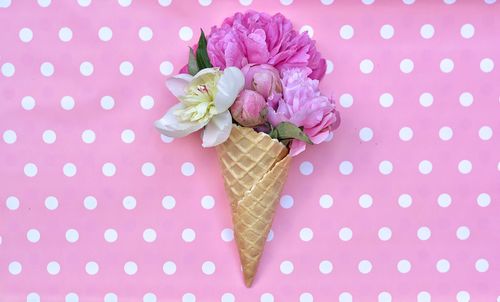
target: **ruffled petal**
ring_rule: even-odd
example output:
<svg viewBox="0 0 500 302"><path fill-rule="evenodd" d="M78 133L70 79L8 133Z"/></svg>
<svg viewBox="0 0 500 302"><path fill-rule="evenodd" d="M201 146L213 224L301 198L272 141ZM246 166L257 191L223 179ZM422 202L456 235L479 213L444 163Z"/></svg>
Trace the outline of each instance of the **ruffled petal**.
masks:
<svg viewBox="0 0 500 302"><path fill-rule="evenodd" d="M160 119L155 122L155 126L161 133L170 137L176 138L185 136L198 130L205 126L206 122L199 123L195 122L189 122L179 121L174 114L177 110L185 108L183 104L177 104L169 109L165 115Z"/></svg>
<svg viewBox="0 0 500 302"><path fill-rule="evenodd" d="M179 74L171 78L166 81L166 85L167 87L174 96L178 97L184 95L186 92L186 88L193 78L191 75L187 74Z"/></svg>
<svg viewBox="0 0 500 302"><path fill-rule="evenodd" d="M220 114L215 115L207 125L203 133L203 140L202 147L212 147L222 143L226 141L231 133L232 125L232 119L228 110Z"/></svg>
<svg viewBox="0 0 500 302"><path fill-rule="evenodd" d="M217 84L217 92L214 100L217 113L221 113L227 110L234 102L236 98L240 92L243 88L245 83L245 79L243 74L239 68L233 67L227 67L219 80Z"/></svg>

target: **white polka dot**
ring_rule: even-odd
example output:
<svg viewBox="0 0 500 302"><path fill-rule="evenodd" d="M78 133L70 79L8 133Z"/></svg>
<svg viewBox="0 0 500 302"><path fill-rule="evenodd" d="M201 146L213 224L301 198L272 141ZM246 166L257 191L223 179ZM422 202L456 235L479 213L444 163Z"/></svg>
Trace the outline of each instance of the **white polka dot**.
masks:
<svg viewBox="0 0 500 302"><path fill-rule="evenodd" d="M212 2L212 0L199 0L197 1L201 4L199 5L205 6L209 6Z"/></svg>
<svg viewBox="0 0 500 302"><path fill-rule="evenodd" d="M62 27L59 31L58 35L60 40L64 42L69 42L72 38L72 36L73 34L71 29L67 27Z"/></svg>
<svg viewBox="0 0 500 302"><path fill-rule="evenodd" d="M187 26L184 26L180 28L179 33L178 33L181 40L185 41L189 41L192 39L193 35L193 31L191 28Z"/></svg>
<svg viewBox="0 0 500 302"><path fill-rule="evenodd" d="M294 201L293 197L289 195L283 195L280 199L280 204L282 208L288 209L292 207L293 207Z"/></svg>
<svg viewBox="0 0 500 302"><path fill-rule="evenodd" d="M313 296L311 293L307 293L306 291L306 293L302 293L299 298L299 301L302 302L312 302L314 301Z"/></svg>
<svg viewBox="0 0 500 302"><path fill-rule="evenodd" d="M172 196L165 196L162 200L162 205L166 210L170 210L174 208L176 204L176 201L174 197Z"/></svg>
<svg viewBox="0 0 500 302"><path fill-rule="evenodd" d="M473 37L475 32L475 29L473 25L471 24L463 24L460 31L462 37L466 39L469 39Z"/></svg>
<svg viewBox="0 0 500 302"><path fill-rule="evenodd" d="M334 69L334 65L332 61L330 60L326 60L326 74L328 74L332 73Z"/></svg>
<svg viewBox="0 0 500 302"><path fill-rule="evenodd" d="M369 208L372 206L373 202L373 197L368 194L363 194L359 197L358 201L359 205L363 208Z"/></svg>
<svg viewBox="0 0 500 302"><path fill-rule="evenodd" d="M132 261L129 261L125 263L124 268L124 272L128 275L135 275L137 273L138 269L138 267L136 263Z"/></svg>
<svg viewBox="0 0 500 302"><path fill-rule="evenodd" d="M196 298L194 294L190 293L185 293L182 298L182 302L195 302L196 300ZM199 0L201 4L202 1L205 2L209 2L210 5L211 1L211 0Z"/></svg>
<svg viewBox="0 0 500 302"><path fill-rule="evenodd" d="M60 270L60 266L58 262L54 261L52 261L47 264L47 272L51 275L55 275L59 274Z"/></svg>
<svg viewBox="0 0 500 302"><path fill-rule="evenodd" d="M392 297L390 293L388 292L381 292L378 296L378 302L392 302Z"/></svg>
<svg viewBox="0 0 500 302"><path fill-rule="evenodd" d="M441 273L445 273L449 271L450 269L450 262L448 260L444 259L441 259L437 261L436 266L437 271Z"/></svg>
<svg viewBox="0 0 500 302"><path fill-rule="evenodd" d="M229 228L226 228L221 231L221 235L220 235L222 240L226 242L229 242L233 240L234 238L234 232L233 230Z"/></svg>
<svg viewBox="0 0 500 302"><path fill-rule="evenodd" d="M73 229L68 229L66 232L66 240L71 243L75 243L79 238L79 234L77 230Z"/></svg>
<svg viewBox="0 0 500 302"><path fill-rule="evenodd" d="M274 296L272 294L268 293L263 293L265 294L262 294L260 298L260 302L274 302ZM293 1L291 0L280 0L283 4L283 1Z"/></svg>
<svg viewBox="0 0 500 302"><path fill-rule="evenodd" d="M45 62L41 64L40 69L41 74L46 77L49 77L53 75L55 70L53 64L49 62Z"/></svg>
<svg viewBox="0 0 500 302"><path fill-rule="evenodd" d="M472 163L468 160L461 160L458 165L458 169L461 174L469 174L472 170Z"/></svg>
<svg viewBox="0 0 500 302"><path fill-rule="evenodd" d="M334 0L321 0L321 3L324 5L330 5L334 3Z"/></svg>
<svg viewBox="0 0 500 302"><path fill-rule="evenodd" d="M121 63L119 69L120 69L120 73L125 76L129 76L133 73L134 69L134 67L132 63L128 61L125 61Z"/></svg>
<svg viewBox="0 0 500 302"><path fill-rule="evenodd" d="M39 231L36 229L29 229L26 235L28 241L32 243L37 243L40 239L41 236Z"/></svg>
<svg viewBox="0 0 500 302"><path fill-rule="evenodd" d="M459 291L456 296L457 302L470 302L470 294L466 291Z"/></svg>
<svg viewBox="0 0 500 302"><path fill-rule="evenodd" d="M400 273L408 273L411 269L411 264L408 260L402 259L404 260L400 260L397 265L397 268Z"/></svg>
<svg viewBox="0 0 500 302"><path fill-rule="evenodd" d="M470 229L466 226L461 226L457 228L456 233L456 237L460 240L467 240L470 236Z"/></svg>
<svg viewBox="0 0 500 302"><path fill-rule="evenodd" d="M465 107L468 107L472 105L474 101L474 98L472 94L468 92L464 92L460 94L459 100L460 104Z"/></svg>
<svg viewBox="0 0 500 302"><path fill-rule="evenodd" d="M449 126L445 126L441 128L440 128L439 132L439 136L441 140L445 141L449 141L453 136L453 132L452 128L448 127Z"/></svg>
<svg viewBox="0 0 500 302"><path fill-rule="evenodd" d="M102 166L102 172L105 176L110 177L115 175L116 173L116 166L112 163L108 163L110 162L106 163Z"/></svg>
<svg viewBox="0 0 500 302"><path fill-rule="evenodd" d="M88 129L83 131L81 137L83 142L87 143L88 144L93 143L95 141L96 137L95 133L91 130Z"/></svg>
<svg viewBox="0 0 500 302"><path fill-rule="evenodd" d="M45 8L49 6L50 6L51 2L51 0L37 0L39 6Z"/></svg>
<svg viewBox="0 0 500 302"><path fill-rule="evenodd" d="M64 175L68 177L72 177L76 175L77 171L77 168L75 164L71 163L66 163L63 167L63 171Z"/></svg>
<svg viewBox="0 0 500 302"><path fill-rule="evenodd" d="M97 199L93 196L86 196L84 199L84 207L88 210L94 210L97 206Z"/></svg>
<svg viewBox="0 0 500 302"><path fill-rule="evenodd" d="M363 260L359 262L358 267L359 272L363 274L367 274L371 272L372 268L372 263L370 261L366 260Z"/></svg>
<svg viewBox="0 0 500 302"><path fill-rule="evenodd" d="M157 298L155 294L153 293L146 293L143 297L143 302L157 302Z"/></svg>
<svg viewBox="0 0 500 302"><path fill-rule="evenodd" d="M339 166L339 170L342 175L350 175L353 171L353 164L349 161L342 161Z"/></svg>
<svg viewBox="0 0 500 302"><path fill-rule="evenodd" d="M87 77L93 74L94 70L94 67L92 63L91 62L85 61L80 64L80 72L82 75Z"/></svg>
<svg viewBox="0 0 500 302"><path fill-rule="evenodd" d="M380 30L380 36L384 39L389 39L393 37L394 35L394 28L393 26L389 24L386 24L382 26Z"/></svg>
<svg viewBox="0 0 500 302"><path fill-rule="evenodd" d="M29 293L27 296L27 298L26 302L41 302L41 299L39 294L32 292L34 293ZM1 6L1 0L0 1L0 8Z"/></svg>
<svg viewBox="0 0 500 302"><path fill-rule="evenodd" d="M319 202L321 207L327 209L325 208L330 208L333 204L333 199L330 194L325 194L320 197Z"/></svg>
<svg viewBox="0 0 500 302"><path fill-rule="evenodd" d="M125 129L127 130L123 130L121 134L121 139L123 142L128 144L132 143L135 139L135 135L134 131L130 129Z"/></svg>
<svg viewBox="0 0 500 302"><path fill-rule="evenodd" d="M123 207L128 210L134 210L137 204L136 198L132 196L126 196L122 201Z"/></svg>
<svg viewBox="0 0 500 302"><path fill-rule="evenodd" d="M167 61L165 61L160 64L160 71L163 75L167 76L172 74L174 68L171 62Z"/></svg>
<svg viewBox="0 0 500 302"><path fill-rule="evenodd" d="M3 64L2 65L0 69L2 74L6 77L12 77L15 73L15 66L11 63L8 62Z"/></svg>
<svg viewBox="0 0 500 302"><path fill-rule="evenodd" d="M446 73L450 73L454 68L454 64L453 60L452 60L448 58L444 58L446 59L442 59L440 63L440 68L442 72Z"/></svg>
<svg viewBox="0 0 500 302"><path fill-rule="evenodd" d="M101 107L105 110L110 110L114 108L115 102L113 97L109 96L103 96L100 101L100 103Z"/></svg>
<svg viewBox="0 0 500 302"><path fill-rule="evenodd" d="M475 264L475 267L477 271L483 273L488 271L489 267L489 262L485 259L481 258L483 259L478 259Z"/></svg>
<svg viewBox="0 0 500 302"><path fill-rule="evenodd" d="M425 39L431 39L434 35L435 31L433 26L430 24L425 24L421 27L420 32L421 36Z"/></svg>
<svg viewBox="0 0 500 302"><path fill-rule="evenodd" d="M96 275L98 273L99 269L99 265L95 262L91 261L86 264L85 269L86 273L90 275Z"/></svg>
<svg viewBox="0 0 500 302"><path fill-rule="evenodd" d="M320 262L319 267L319 271L323 274L330 274L332 272L333 268L332 262L328 260L324 260Z"/></svg>
<svg viewBox="0 0 500 302"><path fill-rule="evenodd" d="M352 106L353 102L353 97L351 94L345 93L341 95L339 99L340 105L345 108L348 108Z"/></svg>
<svg viewBox="0 0 500 302"><path fill-rule="evenodd" d="M12 3L11 0L0 0L0 8L8 8L11 4Z"/></svg>
<svg viewBox="0 0 500 302"><path fill-rule="evenodd" d="M42 135L42 140L43 138L44 143L49 144L53 144L56 140L56 133L52 130L45 130Z"/></svg>
<svg viewBox="0 0 500 302"><path fill-rule="evenodd" d="M420 162L418 168L420 173L426 175L432 172L432 170L433 166L431 162L427 160L424 160Z"/></svg>
<svg viewBox="0 0 500 302"><path fill-rule="evenodd" d="M386 160L385 160L379 163L379 172L384 175L388 175L392 173L393 169L393 165L390 161Z"/></svg>
<svg viewBox="0 0 500 302"><path fill-rule="evenodd" d="M14 196L8 196L6 200L6 207L10 210L17 210L19 207L20 203L18 198Z"/></svg>
<svg viewBox="0 0 500 302"><path fill-rule="evenodd" d="M91 4L92 0L77 0L79 5L82 7L87 7Z"/></svg>
<svg viewBox="0 0 500 302"><path fill-rule="evenodd" d="M155 241L156 239L156 231L152 229L145 229L143 233L142 232L142 237L144 240L145 241L150 243Z"/></svg>
<svg viewBox="0 0 500 302"><path fill-rule="evenodd" d="M27 110L31 110L35 107L36 103L35 99L31 96L26 96L22 98L21 104L23 109Z"/></svg>
<svg viewBox="0 0 500 302"><path fill-rule="evenodd" d="M431 302L431 297L430 293L426 292L422 291L424 292L419 292L417 296L417 302Z"/></svg>
<svg viewBox="0 0 500 302"><path fill-rule="evenodd" d="M127 7L131 5L132 4L132 0L118 0L119 5L123 7Z"/></svg>
<svg viewBox="0 0 500 302"><path fill-rule="evenodd" d="M484 0L485 3L489 5L496 3L496 0ZM500 296L499 297L500 299Z"/></svg>
<svg viewBox="0 0 500 302"><path fill-rule="evenodd" d="M143 96L140 101L140 104L143 109L148 110L152 109L154 105L154 100L151 96L147 95L145 96Z"/></svg>
<svg viewBox="0 0 500 302"><path fill-rule="evenodd" d="M483 126L479 129L478 134L480 138L480 139L485 141L490 140L493 134L493 131L491 127L487 126Z"/></svg>
<svg viewBox="0 0 500 302"><path fill-rule="evenodd" d="M79 302L79 298L77 294L75 293L70 293L65 296L65 302Z"/></svg>
<svg viewBox="0 0 500 302"><path fill-rule="evenodd" d="M12 261L14 262L10 262L8 268L10 274L15 275L19 275L22 271L22 267L21 263L20 263L16 261Z"/></svg>
<svg viewBox="0 0 500 302"><path fill-rule="evenodd" d="M444 3L448 5L454 4L456 1L457 0L443 0Z"/></svg>
<svg viewBox="0 0 500 302"><path fill-rule="evenodd" d="M187 228L182 231L182 239L186 242L193 242L195 240L196 236L196 234L194 230L189 228Z"/></svg>
<svg viewBox="0 0 500 302"><path fill-rule="evenodd" d="M348 292L342 292L339 296L339 302L352 302L353 300L352 294Z"/></svg>
<svg viewBox="0 0 500 302"><path fill-rule="evenodd" d="M158 0L159 4L164 7L168 7L170 4L171 6L172 0Z"/></svg>
<svg viewBox="0 0 500 302"><path fill-rule="evenodd" d="M195 172L195 166L190 162L186 162L182 164L181 169L181 173L185 176L192 176Z"/></svg>
<svg viewBox="0 0 500 302"><path fill-rule="evenodd" d="M210 261L205 261L202 265L202 272L207 275L211 275L215 273L216 267L214 263Z"/></svg>
<svg viewBox="0 0 500 302"><path fill-rule="evenodd" d="M344 227L339 230L339 238L343 241L348 241L352 239L353 233L351 229L347 227Z"/></svg>
<svg viewBox="0 0 500 302"><path fill-rule="evenodd" d="M341 38L347 40L352 38L354 34L354 28L350 25L343 25L340 29L339 33Z"/></svg>
<svg viewBox="0 0 500 302"><path fill-rule="evenodd" d="M207 195L205 196L203 196L201 200L201 204L203 208L208 210L213 208L215 204L215 198L214 200L213 196Z"/></svg>
<svg viewBox="0 0 500 302"><path fill-rule="evenodd" d="M417 231L417 236L420 240L424 241L428 240L431 236L431 230L427 227L420 227Z"/></svg>
<svg viewBox="0 0 500 302"><path fill-rule="evenodd" d="M301 173L302 174L307 176L312 174L314 170L314 167L312 163L308 161L305 161L301 163L299 169Z"/></svg>
<svg viewBox="0 0 500 302"><path fill-rule="evenodd" d="M272 241L274 237L274 233L272 229L269 231L267 238L266 239L267 243L268 242Z"/></svg>
<svg viewBox="0 0 500 302"><path fill-rule="evenodd" d="M167 275L171 275L175 274L176 270L176 265L175 263L171 261L168 261L163 264L163 272Z"/></svg>
<svg viewBox="0 0 500 302"><path fill-rule="evenodd" d="M111 40L113 34L111 28L107 27L101 27L98 32L99 39L102 41L106 42Z"/></svg>
<svg viewBox="0 0 500 302"><path fill-rule="evenodd" d="M413 137L413 130L409 127L402 127L399 132L399 136L402 141L410 141Z"/></svg>
<svg viewBox="0 0 500 302"><path fill-rule="evenodd" d="M440 207L441 207L445 208L450 206L452 202L452 199L450 195L445 193L443 193L439 195L437 200Z"/></svg>
<svg viewBox="0 0 500 302"><path fill-rule="evenodd" d="M307 242L312 240L314 236L312 229L308 228L302 228L300 231L299 236L301 240Z"/></svg>
<svg viewBox="0 0 500 302"><path fill-rule="evenodd" d="M107 229L104 233L104 237L107 242L111 243L115 242L118 238L118 234L116 230L114 229Z"/></svg>
<svg viewBox="0 0 500 302"><path fill-rule="evenodd" d="M18 36L21 41L26 43L30 42L33 38L33 33L31 29L27 28L22 28L19 32Z"/></svg>
<svg viewBox="0 0 500 302"><path fill-rule="evenodd" d="M45 207L49 210L54 210L58 208L59 203L57 198L53 196L48 196L45 200Z"/></svg>
<svg viewBox="0 0 500 302"><path fill-rule="evenodd" d="M489 194L485 193L480 193L482 194L479 194L476 200L478 205L481 207L485 207L489 206L491 202L491 198Z"/></svg>
<svg viewBox="0 0 500 302"><path fill-rule="evenodd" d="M251 5L253 1L251 0L239 0L240 4L246 6L247 6Z"/></svg>
<svg viewBox="0 0 500 302"><path fill-rule="evenodd" d="M374 0L361 0L363 4L368 5L370 5L374 3L376 1Z"/></svg>
<svg viewBox="0 0 500 302"><path fill-rule="evenodd" d="M118 296L114 293L107 293L104 298L104 302L118 302Z"/></svg>
<svg viewBox="0 0 500 302"><path fill-rule="evenodd" d="M144 26L146 27L141 27L138 32L139 38L143 41L150 41L153 37L153 32L151 28Z"/></svg>
<svg viewBox="0 0 500 302"><path fill-rule="evenodd" d="M300 28L299 32L302 33L306 32L310 38L312 38L314 34L314 32L313 28L309 25L304 25Z"/></svg>
<svg viewBox="0 0 500 302"><path fill-rule="evenodd" d="M282 262L281 262L280 266L280 270L282 274L288 275L292 273L294 269L294 266L292 262L287 260Z"/></svg>
<svg viewBox="0 0 500 302"><path fill-rule="evenodd" d="M360 128L359 135L360 139L365 142L366 142L370 141L373 137L373 133L372 129L368 128L369 127L365 127L361 129Z"/></svg>
<svg viewBox="0 0 500 302"><path fill-rule="evenodd" d="M365 59L360 62L360 71L364 74L368 74L372 73L372 72L374 68L374 64L372 61L368 59Z"/></svg>
<svg viewBox="0 0 500 302"><path fill-rule="evenodd" d="M65 96L61 98L60 103L61 107L65 110L71 110L74 108L75 104L74 98L70 96Z"/></svg>
<svg viewBox="0 0 500 302"><path fill-rule="evenodd" d="M434 100L434 99L433 95L427 92L420 94L419 101L420 105L424 107L428 107L432 105Z"/></svg>
<svg viewBox="0 0 500 302"><path fill-rule="evenodd" d="M15 131L11 130L5 130L3 134L3 139L6 144L11 144L15 143L17 139L17 135Z"/></svg>
<svg viewBox="0 0 500 302"><path fill-rule="evenodd" d="M153 163L147 162L148 163L144 163L141 168L141 171L143 175L149 177L154 175L156 171L156 169Z"/></svg>
<svg viewBox="0 0 500 302"><path fill-rule="evenodd" d="M393 103L394 99L392 95L389 93L383 93L379 98L379 102L382 107L387 108L391 107Z"/></svg>
<svg viewBox="0 0 500 302"><path fill-rule="evenodd" d="M403 59L400 63L400 69L402 72L407 74L412 72L414 68L414 64L412 60L407 58L405 59Z"/></svg>
<svg viewBox="0 0 500 302"><path fill-rule="evenodd" d="M381 227L378 232L378 236L380 240L385 241L390 240L392 236L392 230L388 227Z"/></svg>
<svg viewBox="0 0 500 302"><path fill-rule="evenodd" d="M412 204L412 196L408 194L401 194L398 199L398 203L400 207L405 208L407 208L411 206Z"/></svg>
<svg viewBox="0 0 500 302"><path fill-rule="evenodd" d="M165 143L171 143L174 139L174 138L166 136L162 134L160 136L161 140Z"/></svg>
<svg viewBox="0 0 500 302"><path fill-rule="evenodd" d="M480 64L480 68L483 72L487 73L491 72L494 68L494 62L492 59L488 58L485 58L481 60Z"/></svg>
<svg viewBox="0 0 500 302"><path fill-rule="evenodd" d="M24 174L29 177L33 177L37 175L38 170L37 166L33 163L27 163L24 167Z"/></svg>

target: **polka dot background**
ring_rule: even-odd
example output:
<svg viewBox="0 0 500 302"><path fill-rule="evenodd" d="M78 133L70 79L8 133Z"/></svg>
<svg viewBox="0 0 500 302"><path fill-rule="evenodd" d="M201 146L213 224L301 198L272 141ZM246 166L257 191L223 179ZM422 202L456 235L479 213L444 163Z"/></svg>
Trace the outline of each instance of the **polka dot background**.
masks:
<svg viewBox="0 0 500 302"><path fill-rule="evenodd" d="M499 4L492 0L458 1L386 0L189 0L92 0L0 0L0 301L144 301L223 301L298 301L302 302L401 301L500 301L500 185L500 43ZM224 17L249 8L283 13L292 19L297 29L314 37L327 62L327 74L321 84L324 92L335 97L344 122L328 143L312 147L294 159L253 288L243 287L228 205L214 149L203 150L198 134L178 140L160 135L151 124L176 102L163 83L183 66L187 58L187 46L195 43L200 29L221 23Z"/></svg>

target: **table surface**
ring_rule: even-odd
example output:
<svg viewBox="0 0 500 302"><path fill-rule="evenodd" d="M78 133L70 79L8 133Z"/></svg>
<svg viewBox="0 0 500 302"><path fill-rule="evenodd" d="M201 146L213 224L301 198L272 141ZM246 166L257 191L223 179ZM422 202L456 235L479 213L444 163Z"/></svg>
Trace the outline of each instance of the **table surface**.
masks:
<svg viewBox="0 0 500 302"><path fill-rule="evenodd" d="M284 0L199 1L63 0L0 0L0 212L0 301L184 301L278 301L385 301L500 301L500 39L500 5L493 0L480 1ZM232 13L250 8L288 16L299 30L309 28L329 66L322 85L324 93L335 97L343 122L330 142L312 147L294 159L253 288L244 288L231 227L229 204L225 194L214 149L203 149L198 135L173 140L159 135L152 125L176 101L163 84L186 62L188 45L194 44L200 27L207 31Z"/></svg>

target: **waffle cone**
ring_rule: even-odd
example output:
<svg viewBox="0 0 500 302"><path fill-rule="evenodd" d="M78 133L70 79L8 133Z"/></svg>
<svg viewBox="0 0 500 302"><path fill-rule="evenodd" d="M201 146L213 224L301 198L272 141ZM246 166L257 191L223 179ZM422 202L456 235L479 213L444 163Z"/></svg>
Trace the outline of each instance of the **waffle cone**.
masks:
<svg viewBox="0 0 500 302"><path fill-rule="evenodd" d="M271 227L275 209L287 176L291 158L286 147L278 141L263 133L258 133L252 129L234 125L229 139L224 143L216 147L224 178L224 185L231 203L232 216L235 238L238 248L246 286L250 287L254 279L269 231Z"/></svg>

